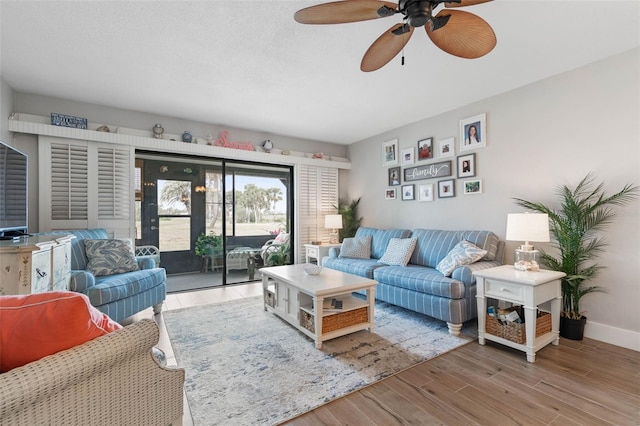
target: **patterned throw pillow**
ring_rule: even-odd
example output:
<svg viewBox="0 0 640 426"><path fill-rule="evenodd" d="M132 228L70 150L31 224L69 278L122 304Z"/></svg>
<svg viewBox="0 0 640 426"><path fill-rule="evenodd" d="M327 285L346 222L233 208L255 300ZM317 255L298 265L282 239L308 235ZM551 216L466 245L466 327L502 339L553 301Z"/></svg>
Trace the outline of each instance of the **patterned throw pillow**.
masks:
<svg viewBox="0 0 640 426"><path fill-rule="evenodd" d="M88 260L87 269L96 276L104 276L140 270L129 245L126 241L115 239L101 239L95 240L85 239L84 242Z"/></svg>
<svg viewBox="0 0 640 426"><path fill-rule="evenodd" d="M479 248L468 241L462 240L439 262L436 268L439 271L446 277L451 276L452 272L459 266L471 264L479 260L488 253L487 251Z"/></svg>
<svg viewBox="0 0 640 426"><path fill-rule="evenodd" d="M398 238L391 238L389 242L386 250L382 258L377 262L389 265L405 266L407 265L416 246L417 238L406 238L402 239Z"/></svg>
<svg viewBox="0 0 640 426"><path fill-rule="evenodd" d="M372 237L369 235L364 237L344 238L342 244L338 258L370 259Z"/></svg>

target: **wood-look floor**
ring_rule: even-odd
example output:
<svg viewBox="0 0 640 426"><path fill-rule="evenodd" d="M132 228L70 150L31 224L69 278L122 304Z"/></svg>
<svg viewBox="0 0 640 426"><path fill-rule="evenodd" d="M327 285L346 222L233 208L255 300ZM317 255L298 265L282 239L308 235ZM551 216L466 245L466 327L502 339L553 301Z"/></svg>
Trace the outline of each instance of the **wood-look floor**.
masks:
<svg viewBox="0 0 640 426"><path fill-rule="evenodd" d="M527 363L525 353L491 342L482 347L475 341L304 414L284 424L292 426L323 425L436 425L640 425L640 353L593 340L573 341L561 338L559 347L550 345L538 351L535 364ZM166 310L176 309L252 296L261 294L261 282L226 287L168 295L165 305ZM161 345L167 354L171 364L176 362L160 315L154 316L150 309L138 316L155 318L161 327ZM184 426L192 424L189 408L185 401Z"/></svg>
<svg viewBox="0 0 640 426"><path fill-rule="evenodd" d="M579 341L561 339L559 347L550 345L538 351L535 364L527 363L525 353L491 342L482 346L476 341L454 350L311 411L285 423L290 426L327 425L529 425L640 425L640 353L590 339Z"/></svg>

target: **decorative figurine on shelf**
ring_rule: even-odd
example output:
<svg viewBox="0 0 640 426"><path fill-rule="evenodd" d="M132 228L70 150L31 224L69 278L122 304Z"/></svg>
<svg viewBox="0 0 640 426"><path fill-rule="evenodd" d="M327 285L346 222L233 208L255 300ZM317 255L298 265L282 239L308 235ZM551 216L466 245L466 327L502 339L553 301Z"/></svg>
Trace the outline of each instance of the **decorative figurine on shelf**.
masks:
<svg viewBox="0 0 640 426"><path fill-rule="evenodd" d="M164 129L160 124L155 124L153 128L152 127L153 138L159 139L163 139Z"/></svg>
<svg viewBox="0 0 640 426"><path fill-rule="evenodd" d="M188 131L184 131L184 132L182 135L182 141L187 143L191 143L192 141L192 136L190 132Z"/></svg>
<svg viewBox="0 0 640 426"><path fill-rule="evenodd" d="M273 144L269 138L262 143L262 146L265 152L268 153L273 149Z"/></svg>
<svg viewBox="0 0 640 426"><path fill-rule="evenodd" d="M207 145L213 145L214 141L214 136L211 134L207 134L205 138L207 142Z"/></svg>

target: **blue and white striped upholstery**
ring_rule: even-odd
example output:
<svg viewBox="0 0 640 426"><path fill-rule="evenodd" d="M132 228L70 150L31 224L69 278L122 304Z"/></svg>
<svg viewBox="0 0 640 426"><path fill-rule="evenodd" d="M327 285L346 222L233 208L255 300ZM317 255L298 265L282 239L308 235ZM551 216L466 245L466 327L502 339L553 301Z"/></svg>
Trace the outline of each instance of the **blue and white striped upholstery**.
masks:
<svg viewBox="0 0 640 426"><path fill-rule="evenodd" d="M157 268L153 259L148 257L136 259L141 270L119 274L100 277L96 277L85 269L88 262L85 249L84 239L109 239L106 229L89 229L85 230L55 231L42 233L38 235L64 235L73 234L76 238L72 240L71 270L70 290L86 294L89 298L92 305L115 321L119 322L147 308L154 306L159 308L166 297L166 272L164 268Z"/></svg>
<svg viewBox="0 0 640 426"><path fill-rule="evenodd" d="M373 239L372 248L372 256L370 260L338 258L336 251L330 251L328 256L323 259L323 266L349 273L375 279L379 283L376 287L376 298L444 321L450 324L459 324L477 317L476 290L476 283L473 271L502 265L504 245L495 234L489 231L464 231L417 229L410 232L404 229L392 230L380 230L373 228L359 228L355 236L371 235ZM480 261L456 268L449 279L434 268L462 239L468 241L488 252ZM390 238L408 238L415 237L417 242L408 266L390 266L382 264L371 264L383 255Z"/></svg>

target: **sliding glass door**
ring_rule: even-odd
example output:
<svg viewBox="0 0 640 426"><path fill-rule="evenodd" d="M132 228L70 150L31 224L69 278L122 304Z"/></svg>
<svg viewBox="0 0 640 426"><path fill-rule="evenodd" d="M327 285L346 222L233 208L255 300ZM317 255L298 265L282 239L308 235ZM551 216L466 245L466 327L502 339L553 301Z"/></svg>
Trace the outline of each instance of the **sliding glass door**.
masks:
<svg viewBox="0 0 640 426"><path fill-rule="evenodd" d="M250 281L258 278L257 270L264 265L262 246L282 233L289 236L292 228L292 167L276 166L242 162L190 157L168 157L139 153L136 162L136 213L137 245L156 245L161 251L161 265L170 275L200 272L207 274L206 286ZM290 251L290 243L285 248Z"/></svg>

